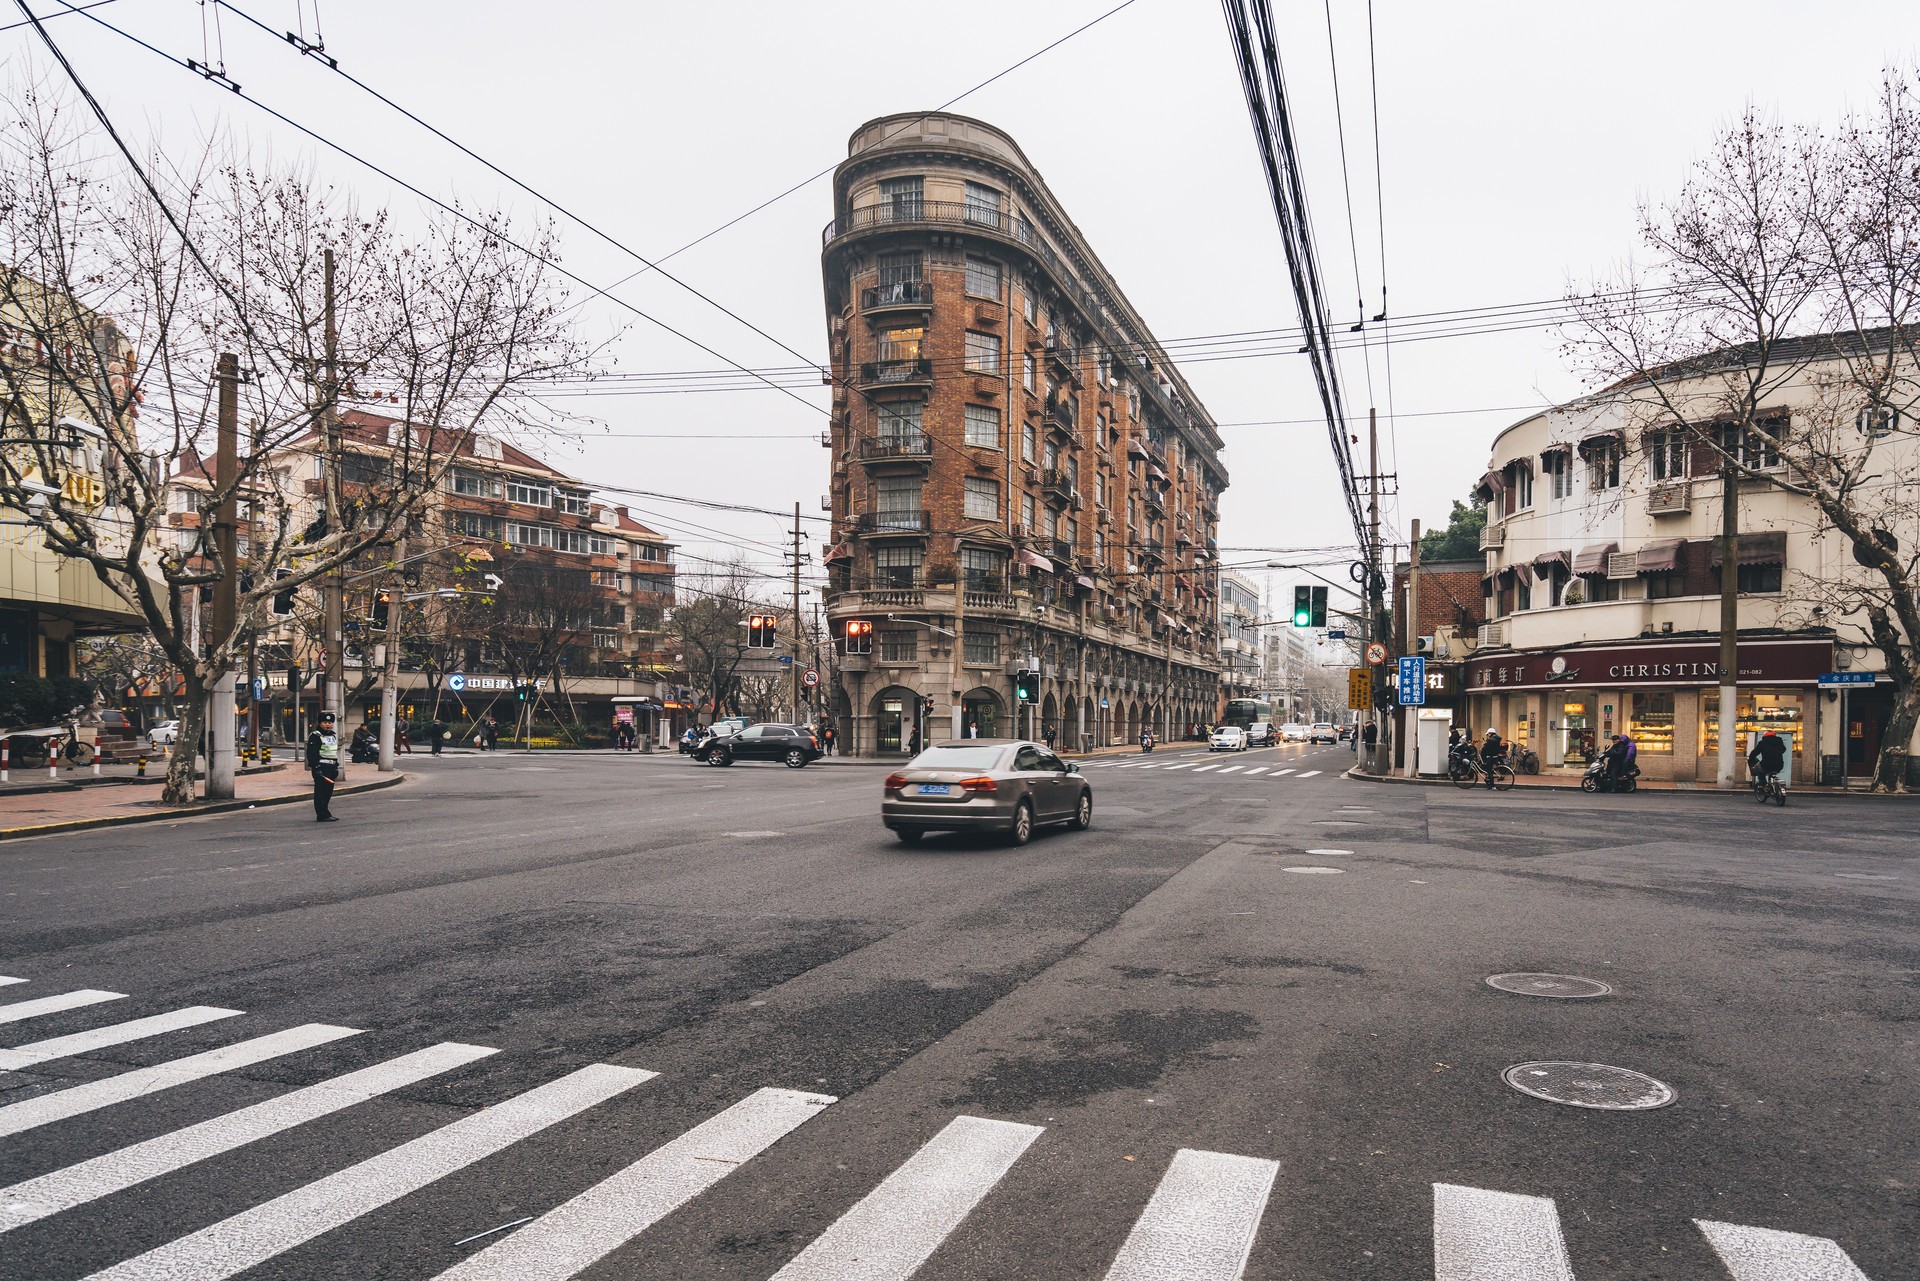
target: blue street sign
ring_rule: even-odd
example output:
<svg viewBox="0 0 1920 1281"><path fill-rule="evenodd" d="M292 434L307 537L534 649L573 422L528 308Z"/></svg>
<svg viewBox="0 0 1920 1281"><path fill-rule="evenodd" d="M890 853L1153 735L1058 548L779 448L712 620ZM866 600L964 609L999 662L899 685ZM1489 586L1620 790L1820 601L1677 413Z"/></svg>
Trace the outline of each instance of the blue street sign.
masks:
<svg viewBox="0 0 1920 1281"><path fill-rule="evenodd" d="M1422 655L1399 658L1398 702L1405 706L1421 706L1425 704L1426 682L1426 660Z"/></svg>
<svg viewBox="0 0 1920 1281"><path fill-rule="evenodd" d="M1329 629L1326 634L1328 639L1333 640L1345 639L1347 634L1345 629Z"/></svg>
<svg viewBox="0 0 1920 1281"><path fill-rule="evenodd" d="M456 673L448 676L447 680L448 688L453 692L458 693L464 690L466 679L463 674Z"/></svg>
<svg viewBox="0 0 1920 1281"><path fill-rule="evenodd" d="M252 682L252 697L255 699L263 699L265 691L265 679L256 677Z"/></svg>
<svg viewBox="0 0 1920 1281"><path fill-rule="evenodd" d="M1104 709L1109 707L1109 700L1104 697L1100 701L1100 707Z"/></svg>
<svg viewBox="0 0 1920 1281"><path fill-rule="evenodd" d="M782 664L790 664L794 662L793 656L789 655L781 655L777 657L777 661Z"/></svg>
<svg viewBox="0 0 1920 1281"><path fill-rule="evenodd" d="M1875 683L1875 674L1871 672L1837 672L1818 675L1817 682L1820 687L1869 686Z"/></svg>

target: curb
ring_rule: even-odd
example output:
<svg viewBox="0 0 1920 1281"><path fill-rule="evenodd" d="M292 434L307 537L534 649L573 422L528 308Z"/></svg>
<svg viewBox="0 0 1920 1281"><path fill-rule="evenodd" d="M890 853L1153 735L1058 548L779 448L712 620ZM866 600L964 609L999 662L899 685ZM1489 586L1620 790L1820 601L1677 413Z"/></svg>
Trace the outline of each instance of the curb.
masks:
<svg viewBox="0 0 1920 1281"><path fill-rule="evenodd" d="M0 828L0 842L40 836L220 814L255 808L311 802L311 792L298 792L268 797L215 802L145 813L70 820L24 827ZM397 774L391 778L337 787L335 796L352 795L395 787L409 780L409 775Z"/></svg>
<svg viewBox="0 0 1920 1281"><path fill-rule="evenodd" d="M1863 800L1898 801L1915 799L1919 794L1890 794L1861 791L1842 791L1804 785L1789 792L1791 798L1830 801ZM1437 787L1452 786L1451 780L1444 778L1408 778L1401 776L1380 776L1361 773L1356 765L1343 774L1349 780L1369 783ZM1714 795L1749 797L1750 788L1726 789L1707 786L1684 787L1636 788L1634 795L1672 795L1677 796ZM1517 785L1506 794L1534 792L1583 792L1578 784L1537 784Z"/></svg>

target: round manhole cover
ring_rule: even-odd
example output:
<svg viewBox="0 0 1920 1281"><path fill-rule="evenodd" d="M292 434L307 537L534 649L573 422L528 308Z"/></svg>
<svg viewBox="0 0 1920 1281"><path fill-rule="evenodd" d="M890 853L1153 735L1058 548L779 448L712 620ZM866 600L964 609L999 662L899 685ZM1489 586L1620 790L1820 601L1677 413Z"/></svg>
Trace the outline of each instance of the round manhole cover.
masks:
<svg viewBox="0 0 1920 1281"><path fill-rule="evenodd" d="M1612 990L1608 984L1592 979L1568 975L1529 972L1496 974L1484 980L1488 985L1499 990L1522 995L1566 999L1582 999L1609 995Z"/></svg>
<svg viewBox="0 0 1920 1281"><path fill-rule="evenodd" d="M1670 1105L1678 1099L1677 1090L1647 1075L1611 1065L1557 1061L1520 1063L1504 1071L1503 1080L1520 1092L1549 1101L1580 1107L1605 1110L1650 1110Z"/></svg>

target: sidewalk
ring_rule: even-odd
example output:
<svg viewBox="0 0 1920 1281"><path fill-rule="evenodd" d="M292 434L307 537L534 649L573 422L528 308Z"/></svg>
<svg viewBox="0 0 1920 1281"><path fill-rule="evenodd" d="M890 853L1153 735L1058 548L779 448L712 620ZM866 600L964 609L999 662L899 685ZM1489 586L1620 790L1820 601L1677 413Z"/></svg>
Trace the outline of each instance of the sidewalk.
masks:
<svg viewBox="0 0 1920 1281"><path fill-rule="evenodd" d="M1537 775L1517 774L1513 791L1581 792L1580 780L1584 772L1556 771ZM1920 798L1920 794L1874 794L1859 788L1844 790L1836 787L1799 785L1790 787L1788 793L1790 800L1806 798L1899 800ZM1724 788L1708 783L1648 781L1643 778L1636 786L1635 792L1660 793L1719 793L1729 795L1750 796L1751 788L1743 783L1732 788ZM1383 776L1363 773L1357 765L1344 772L1347 779L1368 783L1438 787L1455 787L1454 781L1444 776L1410 778L1398 775Z"/></svg>
<svg viewBox="0 0 1920 1281"><path fill-rule="evenodd" d="M97 784L50 791L0 790L0 841L72 831L215 814L264 806L308 803L313 783L305 772L276 766L244 773L235 778L235 799L173 807L159 804L157 787ZM377 775L372 766L352 766L335 792L336 798L394 786L406 780L406 774ZM151 766L149 782L160 782Z"/></svg>

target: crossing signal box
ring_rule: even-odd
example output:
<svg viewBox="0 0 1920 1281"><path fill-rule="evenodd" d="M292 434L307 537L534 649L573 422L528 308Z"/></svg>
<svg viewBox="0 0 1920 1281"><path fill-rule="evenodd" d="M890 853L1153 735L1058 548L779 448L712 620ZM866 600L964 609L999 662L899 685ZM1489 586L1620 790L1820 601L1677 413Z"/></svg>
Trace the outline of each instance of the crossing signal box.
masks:
<svg viewBox="0 0 1920 1281"><path fill-rule="evenodd" d="M285 588L275 592L272 601L272 613L277 616L284 617L292 615L294 611L295 589ZM290 576L293 571L283 567L276 570L276 580L282 580Z"/></svg>
<svg viewBox="0 0 1920 1281"><path fill-rule="evenodd" d="M1039 673L1028 670L1022 670L1015 674L1015 689L1017 701L1024 703L1037 703L1039 693Z"/></svg>
<svg viewBox="0 0 1920 1281"><path fill-rule="evenodd" d="M1314 628L1326 628L1328 596L1326 587L1317 586L1310 588L1310 607L1311 617L1310 626Z"/></svg>
<svg viewBox="0 0 1920 1281"><path fill-rule="evenodd" d="M392 596L390 592L382 591L375 594L372 605L371 618L373 626L380 628L385 628L389 625Z"/></svg>
<svg viewBox="0 0 1920 1281"><path fill-rule="evenodd" d="M1295 587L1295 601L1292 617L1292 627L1303 629L1313 626L1312 588L1304 585Z"/></svg>
<svg viewBox="0 0 1920 1281"><path fill-rule="evenodd" d="M749 635L748 648L774 648L776 644L776 616L755 614L750 616L748 621Z"/></svg>
<svg viewBox="0 0 1920 1281"><path fill-rule="evenodd" d="M862 655L871 654L872 650L873 624L868 620L856 620L847 621L845 632L845 653L852 655Z"/></svg>

